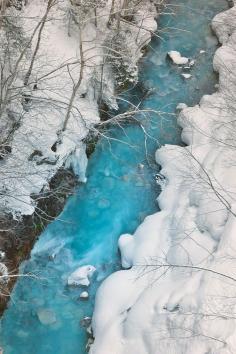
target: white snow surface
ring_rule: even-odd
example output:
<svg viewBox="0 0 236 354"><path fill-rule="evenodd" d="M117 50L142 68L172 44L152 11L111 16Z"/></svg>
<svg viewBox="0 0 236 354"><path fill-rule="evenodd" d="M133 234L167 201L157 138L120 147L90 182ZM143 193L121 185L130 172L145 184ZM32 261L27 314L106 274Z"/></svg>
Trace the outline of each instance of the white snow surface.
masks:
<svg viewBox="0 0 236 354"><path fill-rule="evenodd" d="M182 110L188 107L187 106L185 103L179 103L176 107L177 110Z"/></svg>
<svg viewBox="0 0 236 354"><path fill-rule="evenodd" d="M86 173L87 159L83 140L87 135L90 128L100 121L97 101L100 88L101 71L104 54L103 42L111 31L106 25L110 11L111 1L109 0L105 8L98 10L98 24L96 28L93 18L87 21L83 29L82 37L83 41L84 57L86 64L81 85L75 99L70 117L66 129L62 134L60 143L55 151L53 147L58 138L57 133L62 130L63 124L74 83L78 80L80 68L79 37L79 31L75 24L71 24L70 37L68 33L68 8L70 4L69 0L57 1L50 12L50 21L47 21L42 34L42 38L30 80L37 83L38 89L33 91L33 98L29 105L29 111L24 111L21 104L22 99L15 99L9 108L18 113L21 118L20 127L15 131L11 143L12 151L0 165L1 176L0 187L0 210L10 213L16 218L32 214L35 210L37 203L33 200L32 195L37 195L44 190L48 190L49 181L62 165L71 166L82 182L86 182ZM121 29L126 33L129 44L129 56L136 63L142 54L141 47L151 39L151 32L156 30L157 25L155 20L156 12L154 5L150 1L146 0L138 7L135 17L136 28L133 24L122 22ZM19 22L24 33L30 38L39 20L45 12L47 3L41 0L30 0L22 11L16 14L20 18ZM103 99L110 107L117 108L116 98L114 91L114 78L110 69L105 66L103 74ZM14 88L23 86L24 75L30 64L30 60L37 41L37 34L31 44L31 54L19 69L19 73L13 84ZM12 8L8 8L9 15L16 11ZM73 62L77 63L69 66L65 65ZM142 29L138 30L141 23Z"/></svg>
<svg viewBox="0 0 236 354"><path fill-rule="evenodd" d="M235 120L236 104L236 6L216 16L213 22L213 27L223 46L217 50L214 59L214 67L219 73L219 91L210 96L204 96L198 106L185 108L181 111L178 121L183 129L182 138L187 147L169 145L161 147L156 153L156 160L162 167L161 173L166 177L166 183L158 199L161 211L146 218L133 235L121 235L119 242L123 267L129 269L116 272L107 278L98 290L92 324L95 338L89 354L236 354L236 248L235 244L236 230L236 157L235 153L236 141L236 124Z"/></svg>

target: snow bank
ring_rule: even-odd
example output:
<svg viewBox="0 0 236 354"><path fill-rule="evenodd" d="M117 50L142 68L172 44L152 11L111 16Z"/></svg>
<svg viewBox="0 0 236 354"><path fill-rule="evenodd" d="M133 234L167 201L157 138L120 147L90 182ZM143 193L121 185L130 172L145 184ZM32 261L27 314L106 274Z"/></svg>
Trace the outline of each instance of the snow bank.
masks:
<svg viewBox="0 0 236 354"><path fill-rule="evenodd" d="M166 145L157 151L156 160L162 167L161 174L165 176L166 182L158 200L161 211L146 218L133 235L122 235L119 242L123 266L130 269L117 272L104 281L97 294L93 322L95 341L89 353L94 354L153 354L182 353L201 354L206 353L223 354L236 353L236 249L235 245L236 223L236 158L235 154L236 128L235 116L236 102L236 27L236 6L222 14L217 15L213 21L213 26L223 45L217 50L214 60L214 67L219 73L219 91L210 96L204 96L198 106L186 108L181 106L179 122L183 129L182 135L183 141L189 146L183 147Z"/></svg>
<svg viewBox="0 0 236 354"><path fill-rule="evenodd" d="M30 215L35 211L36 203L32 197L39 194L44 188L48 188L48 183L61 166L71 166L82 182L86 182L86 170L87 160L83 141L94 124L99 122L98 101L101 89L101 77L103 77L102 96L107 105L116 109L115 80L109 66L103 67L105 49L103 45L106 38L113 29L107 27L108 16L110 12L111 0L107 3L106 7L98 10L97 28L92 18L86 22L82 32L83 48L85 65L82 82L75 98L68 123L63 131L64 122L73 87L78 79L80 71L80 37L78 27L68 19L70 1L60 1L55 3L50 12L50 21L46 22L30 80L33 82L28 87L24 89L24 78L30 63L37 40L36 34L24 61L20 65L19 72L12 86L16 92L15 97L9 105L6 120L11 116L18 117L20 124L11 136L11 152L6 156L1 164L0 199L0 210L14 214L16 218L23 214ZM120 30L127 35L126 39L128 44L130 58L136 63L142 54L141 47L150 40L152 31L156 31L156 10L151 1L147 0L138 6L134 17L135 25L126 21L120 23ZM10 17L14 14L19 31L29 38L45 12L47 3L40 0L30 0L20 13L11 7L7 10ZM14 53L11 58L13 67L19 53ZM4 130L1 122L0 131ZM70 35L67 34L70 26Z"/></svg>

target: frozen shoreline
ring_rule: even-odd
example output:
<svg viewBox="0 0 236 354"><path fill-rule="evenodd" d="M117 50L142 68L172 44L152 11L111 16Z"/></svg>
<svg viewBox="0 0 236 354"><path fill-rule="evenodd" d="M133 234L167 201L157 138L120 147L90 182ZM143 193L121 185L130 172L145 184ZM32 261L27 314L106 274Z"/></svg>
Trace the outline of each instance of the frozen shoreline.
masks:
<svg viewBox="0 0 236 354"><path fill-rule="evenodd" d="M158 199L161 211L146 218L133 235L122 235L119 242L123 267L131 269L115 272L104 282L98 291L93 319L93 326L95 341L90 351L91 354L102 354L106 353L127 354L186 353L197 354L209 352L216 354L235 353L236 344L235 319L233 315L236 308L235 263L234 235L236 228L234 195L236 191L235 126L234 114L236 107L235 93L236 83L235 77L236 59L236 32L234 24L236 20L236 6L216 16L213 21L212 25L222 45L216 52L214 59L214 69L219 72L219 90L211 96L204 96L198 106L182 109L178 121L183 129L182 138L188 147L166 145L156 152L156 160L162 167L161 173L165 176L166 184Z"/></svg>

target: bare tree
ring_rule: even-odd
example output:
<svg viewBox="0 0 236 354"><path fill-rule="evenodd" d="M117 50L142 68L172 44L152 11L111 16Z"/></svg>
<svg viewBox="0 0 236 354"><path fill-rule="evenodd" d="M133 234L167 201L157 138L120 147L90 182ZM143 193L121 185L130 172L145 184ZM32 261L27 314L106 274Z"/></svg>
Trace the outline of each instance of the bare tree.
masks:
<svg viewBox="0 0 236 354"><path fill-rule="evenodd" d="M57 0L48 0L47 7L44 15L41 20L37 37L36 45L32 55L29 68L25 74L24 85L27 86L32 72L33 67L37 54L39 50L41 40L42 36L42 33L50 11L55 4Z"/></svg>

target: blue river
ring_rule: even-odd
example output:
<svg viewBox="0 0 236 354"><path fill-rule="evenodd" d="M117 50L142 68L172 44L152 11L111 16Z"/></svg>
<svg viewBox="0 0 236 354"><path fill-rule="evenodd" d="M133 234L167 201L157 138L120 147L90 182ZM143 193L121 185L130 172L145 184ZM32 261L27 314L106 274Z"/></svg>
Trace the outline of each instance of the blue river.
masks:
<svg viewBox="0 0 236 354"><path fill-rule="evenodd" d="M87 338L86 330L81 326L81 319L92 315L96 290L103 279L121 267L117 244L117 240L122 233L133 233L146 216L159 210L156 201L159 190L155 180L155 175L159 169L154 160L155 150L162 144L181 144L180 131L176 123L176 105L181 102L191 105L197 104L202 96L215 91L215 85L218 81L212 67L212 57L219 43L211 31L210 22L215 14L228 8L227 2L223 0L169 0L170 7L159 19L159 33L161 39L154 36L146 55L140 62L140 82L137 87L121 95L120 103L123 99L137 103L144 97L141 108L163 112L159 114L137 115L140 124L125 123L122 128L112 126L106 134L112 139L101 139L89 160L87 174L88 180L86 184L79 187L74 196L69 199L60 217L49 225L39 238L31 253L31 258L22 265L21 270L26 273L37 274L38 279L29 278L20 278L14 288L9 305L1 320L1 335L0 344L4 350L4 354L84 354ZM83 301L78 297L84 289L67 287L67 276L78 267L87 264L95 265L97 271L89 288L89 299ZM176 66L166 57L169 50L179 50L182 55L195 59L195 64L191 70L192 79L184 79L181 73L190 71ZM46 321L39 321L39 313L46 314ZM128 109L121 103L121 110ZM148 89L151 93L145 97ZM176 15L171 15L172 10Z"/></svg>

